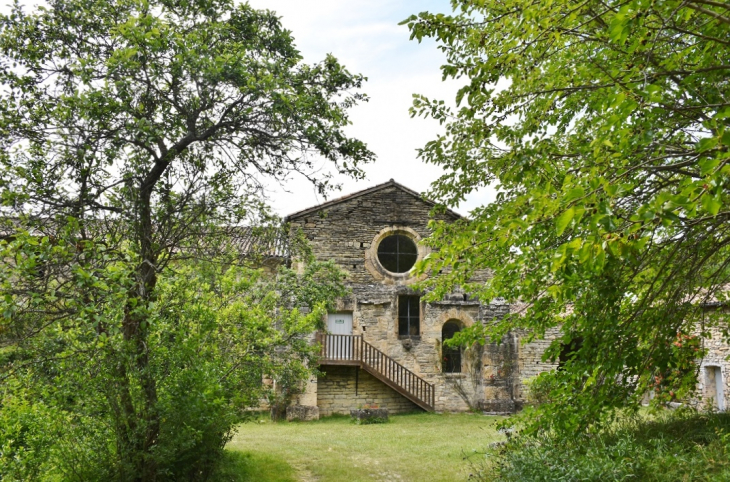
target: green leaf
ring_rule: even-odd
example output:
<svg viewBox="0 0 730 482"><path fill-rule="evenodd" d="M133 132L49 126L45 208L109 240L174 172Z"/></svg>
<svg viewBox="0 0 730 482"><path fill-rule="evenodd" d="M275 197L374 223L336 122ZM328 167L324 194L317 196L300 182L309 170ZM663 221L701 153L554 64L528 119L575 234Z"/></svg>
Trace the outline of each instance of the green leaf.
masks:
<svg viewBox="0 0 730 482"><path fill-rule="evenodd" d="M713 118L717 120L721 120L723 119L730 118L730 106L725 106L719 110L714 116Z"/></svg>
<svg viewBox="0 0 730 482"><path fill-rule="evenodd" d="M569 244L568 242L568 247L574 250L581 248L583 241L580 237L573 239Z"/></svg>
<svg viewBox="0 0 730 482"><path fill-rule="evenodd" d="M563 212L556 220L556 231L558 236L562 235L565 230L572 220L575 214L575 209L571 207Z"/></svg>
<svg viewBox="0 0 730 482"><path fill-rule="evenodd" d="M567 204L584 196L585 192L583 188L581 187L577 187L572 189L564 196L563 202Z"/></svg>
<svg viewBox="0 0 730 482"><path fill-rule="evenodd" d="M710 137L708 138L704 138L700 140L698 144L697 151L701 153L712 149L716 147L718 143L718 139L715 137Z"/></svg>
<svg viewBox="0 0 730 482"><path fill-rule="evenodd" d="M700 171L702 176L705 176L716 168L720 164L720 160L711 156L710 158L705 158L698 161L698 165L700 166Z"/></svg>
<svg viewBox="0 0 730 482"><path fill-rule="evenodd" d="M721 141L723 145L728 146L730 146L730 129L729 129L725 131L721 137Z"/></svg>
<svg viewBox="0 0 730 482"><path fill-rule="evenodd" d="M722 202L718 199L714 197L709 193L705 193L702 198L702 205L703 209L713 216L716 216L720 210L722 206Z"/></svg>
<svg viewBox="0 0 730 482"><path fill-rule="evenodd" d="M585 263L591 259L593 252L593 245L587 242L582 244L582 246L578 254L579 259L580 263Z"/></svg>

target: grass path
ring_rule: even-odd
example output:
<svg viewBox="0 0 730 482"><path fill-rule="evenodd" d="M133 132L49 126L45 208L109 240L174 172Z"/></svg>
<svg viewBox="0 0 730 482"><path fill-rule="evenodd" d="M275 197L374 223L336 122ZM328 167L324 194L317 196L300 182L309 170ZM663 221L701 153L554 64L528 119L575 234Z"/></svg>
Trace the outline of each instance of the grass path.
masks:
<svg viewBox="0 0 730 482"><path fill-rule="evenodd" d="M307 423L274 423L266 421L241 425L237 433L228 446L229 472L217 477L222 482L351 482L370 481L423 482L452 482L467 479L469 468L463 457L481 451L489 443L501 439L494 427L499 418L470 414L423 414L392 416L388 424L358 425L352 424L348 417L335 417Z"/></svg>

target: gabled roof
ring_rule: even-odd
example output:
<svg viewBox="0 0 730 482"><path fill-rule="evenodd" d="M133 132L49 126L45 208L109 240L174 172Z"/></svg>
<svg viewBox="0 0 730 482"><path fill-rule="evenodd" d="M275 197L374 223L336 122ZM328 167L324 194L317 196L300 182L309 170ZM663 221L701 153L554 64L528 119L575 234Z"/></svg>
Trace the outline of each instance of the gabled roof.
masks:
<svg viewBox="0 0 730 482"><path fill-rule="evenodd" d="M234 248L243 256L263 256L269 258L287 258L290 256L288 238L281 226L253 227L248 226L230 230L230 244Z"/></svg>
<svg viewBox="0 0 730 482"><path fill-rule="evenodd" d="M421 194L406 187L390 179L389 181L363 190L340 197L289 215L284 218L286 222L309 214L316 213L322 210L338 204L377 192L387 188L393 187L397 188L423 202L431 206L436 206L436 203L425 198ZM457 213L449 209L445 209L447 214L457 219L463 218Z"/></svg>

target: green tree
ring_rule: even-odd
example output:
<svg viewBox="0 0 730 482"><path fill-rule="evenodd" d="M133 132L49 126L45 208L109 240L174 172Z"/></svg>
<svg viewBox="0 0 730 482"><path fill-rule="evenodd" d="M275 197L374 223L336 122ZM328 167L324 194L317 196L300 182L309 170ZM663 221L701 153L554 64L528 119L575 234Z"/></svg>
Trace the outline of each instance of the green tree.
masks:
<svg viewBox="0 0 730 482"><path fill-rule="evenodd" d="M127 420L123 403L140 412L146 405L141 376L132 370L135 355L119 328L124 316L124 303L108 301L93 306L93 319L88 313L60 323L58 329L47 329L2 353L3 384L0 388L0 472L5 480L133 480L139 478L139 459L155 467L157 480L205 480L214 468L237 423L245 419L249 408L256 408L265 400L277 401L283 385L292 394L311 373L317 353L309 335L321 325L329 301L345 294L342 274L333 263L311 262L302 276L282 267L276 276L239 266L223 267L216 260L176 263L175 268L160 274L155 303L148 308L148 328L146 340L148 352L147 376L155 380L157 397L154 409L159 421L159 436L148 453L138 453L133 442L146 434L145 420ZM123 263L115 263L95 272L91 285L75 285L94 298L114 292L121 301L127 292L118 285L117 273L125 268ZM2 254L13 252L27 241L16 239ZM104 320L105 330L99 333L94 318ZM126 366L126 378L120 379L119 366ZM266 378L276 382L277 387L263 382Z"/></svg>
<svg viewBox="0 0 730 482"><path fill-rule="evenodd" d="M474 210L469 219L454 225L435 224L431 243L438 251L423 267L444 273L432 282L437 296L460 284L488 299L499 296L525 304L525 310L489 328L487 335L497 336L509 330L524 330L529 336L542 337L548 329L561 327L563 336L554 342L545 357L556 359L565 345L562 369L550 375L550 401L537 416L538 426L570 430L600 421L617 407L635 406L646 390L658 387L662 400L685 396L695 386L696 374L687 363L701 354L701 348L688 337L721 322L703 315L701 302L723 298L729 275L730 246L730 82L730 6L710 0L537 2L529 0L452 1L453 15L422 13L406 20L413 38L435 37L447 57L442 76L465 79L453 109L442 102L416 95L411 114L434 117L446 125L446 132L420 150L422 160L443 166L446 172L434 185L433 194L446 204L458 203L468 194L491 185L498 192L494 203ZM475 269L490 268L495 276L485 286L468 282ZM461 341L473 341L483 335L472 331Z"/></svg>
<svg viewBox="0 0 730 482"><path fill-rule="evenodd" d="M0 180L4 230L13 235L2 247L2 286L2 344L19 348L12 353L38 366L49 366L37 383L47 383L48 395L62 401L51 389L55 375L76 376L80 385L92 368L109 377L98 408L103 423L113 424L120 479L151 480L165 476L159 461L165 431L160 385L170 372L157 372L154 336L164 336L156 324L160 314L159 284L162 274L171 275L182 260L206 257L228 264L233 258L220 258L236 240L236 226L259 220L262 176L283 181L294 172L306 176L323 192L331 187L327 170L361 177L360 165L374 157L362 142L345 136L341 128L348 124L347 109L365 98L358 90L365 78L351 74L330 55L317 65L304 65L289 32L283 29L274 13L258 11L230 0L150 1L142 0L52 0L28 14L19 1L0 20ZM97 343L114 338L107 363L101 363Z"/></svg>

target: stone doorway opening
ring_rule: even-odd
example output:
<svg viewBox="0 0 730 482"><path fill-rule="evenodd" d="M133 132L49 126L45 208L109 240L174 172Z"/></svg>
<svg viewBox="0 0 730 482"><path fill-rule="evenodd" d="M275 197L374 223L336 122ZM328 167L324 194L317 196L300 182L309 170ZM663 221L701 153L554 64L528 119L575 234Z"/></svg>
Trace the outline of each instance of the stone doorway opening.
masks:
<svg viewBox="0 0 730 482"><path fill-rule="evenodd" d="M704 397L708 404L708 408L719 411L725 411L724 388L724 382L722 368L719 366L706 365L704 368Z"/></svg>

